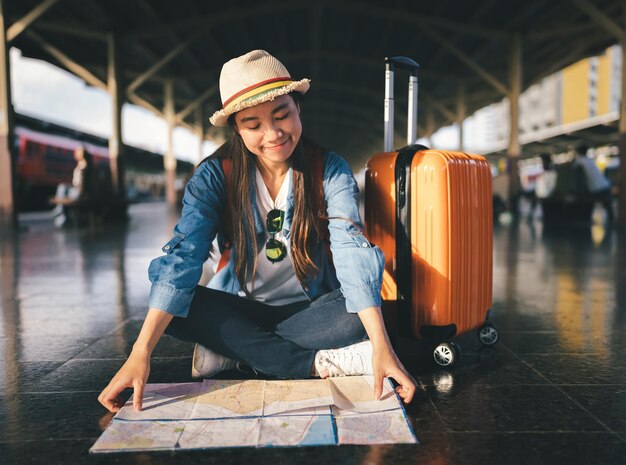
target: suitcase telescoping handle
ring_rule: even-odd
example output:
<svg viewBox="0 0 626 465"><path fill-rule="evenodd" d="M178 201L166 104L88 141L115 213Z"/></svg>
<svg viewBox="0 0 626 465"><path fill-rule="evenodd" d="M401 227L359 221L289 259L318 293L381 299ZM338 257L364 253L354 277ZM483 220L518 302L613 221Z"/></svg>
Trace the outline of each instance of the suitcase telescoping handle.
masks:
<svg viewBox="0 0 626 465"><path fill-rule="evenodd" d="M408 111L407 138L407 145L413 145L416 139L417 119L417 95L418 86L417 73L419 66L416 62L407 57L388 57L384 59L386 64L385 77L384 125L384 151L389 152L393 151L394 131L394 75L395 67L409 71Z"/></svg>

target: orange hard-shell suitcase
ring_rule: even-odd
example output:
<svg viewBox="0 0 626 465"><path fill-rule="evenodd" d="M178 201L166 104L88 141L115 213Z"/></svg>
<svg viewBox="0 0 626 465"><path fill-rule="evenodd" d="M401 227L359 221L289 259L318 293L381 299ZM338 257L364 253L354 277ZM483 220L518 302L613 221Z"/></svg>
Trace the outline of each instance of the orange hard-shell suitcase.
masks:
<svg viewBox="0 0 626 465"><path fill-rule="evenodd" d="M386 129L385 152L374 155L367 163L365 182L365 220L368 238L382 249L385 255L382 297L386 325L396 333L434 341L433 355L436 363L442 366L452 366L460 355L458 347L451 339L455 336L477 329L480 341L485 345L494 345L499 337L497 329L487 320L492 301L492 180L490 166L484 157L457 152L432 150L414 144L397 151L390 149L393 132L393 67L407 68L411 73L409 92L409 144L414 143L417 102L417 63L405 58L387 58L385 113Z"/></svg>

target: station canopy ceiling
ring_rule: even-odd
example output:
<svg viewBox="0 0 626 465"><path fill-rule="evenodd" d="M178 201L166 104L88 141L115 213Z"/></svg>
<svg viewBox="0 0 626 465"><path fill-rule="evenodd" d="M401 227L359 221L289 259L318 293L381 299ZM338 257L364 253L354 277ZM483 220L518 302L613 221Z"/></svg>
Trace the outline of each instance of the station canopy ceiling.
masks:
<svg viewBox="0 0 626 465"><path fill-rule="evenodd" d="M184 114L184 124L196 124L193 108L201 101L205 119L221 106L218 87L219 71L225 61L254 49L265 49L283 61L294 78L310 77L313 84L303 103L304 132L323 145L346 155L356 169L372 154L382 150L383 126L384 58L388 56L409 56L420 64L418 134L450 124L456 117L459 91L463 88L466 115L503 98L510 86L511 45L516 34L520 36L523 65L522 90L550 74L585 57L595 55L617 42L615 31L625 30L624 0L468 0L460 1L372 0L292 1L118 0L59 0L12 43L26 56L45 60L75 73L74 63L105 83L107 79L107 36L117 32L124 85L134 84L128 94L130 100L163 112L165 81L173 79L177 111ZM396 145L404 144L407 79L400 71L396 75ZM41 0L8 1L9 25L42 4ZM617 27L600 27L597 14ZM146 71L154 71L146 80Z"/></svg>

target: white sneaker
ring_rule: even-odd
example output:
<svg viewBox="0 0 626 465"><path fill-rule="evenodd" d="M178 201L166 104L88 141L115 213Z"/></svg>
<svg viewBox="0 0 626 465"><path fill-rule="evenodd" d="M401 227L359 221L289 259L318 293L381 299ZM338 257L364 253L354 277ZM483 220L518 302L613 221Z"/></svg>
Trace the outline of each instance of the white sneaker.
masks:
<svg viewBox="0 0 626 465"><path fill-rule="evenodd" d="M369 375L373 375L372 360L373 347L371 341L367 340L343 348L327 350L321 350L316 353L315 360L315 371L322 378L342 376Z"/></svg>
<svg viewBox="0 0 626 465"><path fill-rule="evenodd" d="M192 377L197 378L209 378L223 371L234 369L238 367L238 362L229 358L222 356L199 344L195 344L192 362Z"/></svg>

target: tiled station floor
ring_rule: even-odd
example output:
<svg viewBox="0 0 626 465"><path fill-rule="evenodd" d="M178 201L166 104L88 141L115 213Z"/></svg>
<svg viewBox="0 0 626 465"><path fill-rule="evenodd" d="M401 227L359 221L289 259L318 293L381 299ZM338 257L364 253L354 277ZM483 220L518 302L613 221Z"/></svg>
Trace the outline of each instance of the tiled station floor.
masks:
<svg viewBox="0 0 626 465"><path fill-rule="evenodd" d="M408 411L421 445L240 449L89 456L88 450L111 418L95 399L128 354L145 313L149 288L147 265L168 238L177 215L168 213L163 204L132 205L129 225L63 230L56 229L45 215L23 216L23 230L17 235L2 234L0 244L0 464L178 464L289 464L493 464L626 464L626 241L619 245L618 235L599 226L543 232L540 221L498 224L494 233L494 298L492 319L500 330L501 340L495 348L482 350L474 333L458 338L464 352L459 365L449 372L435 368L430 362L430 352L418 342L399 341L399 352L419 383L419 391ZM192 346L164 336L154 353L150 382L189 382Z"/></svg>

